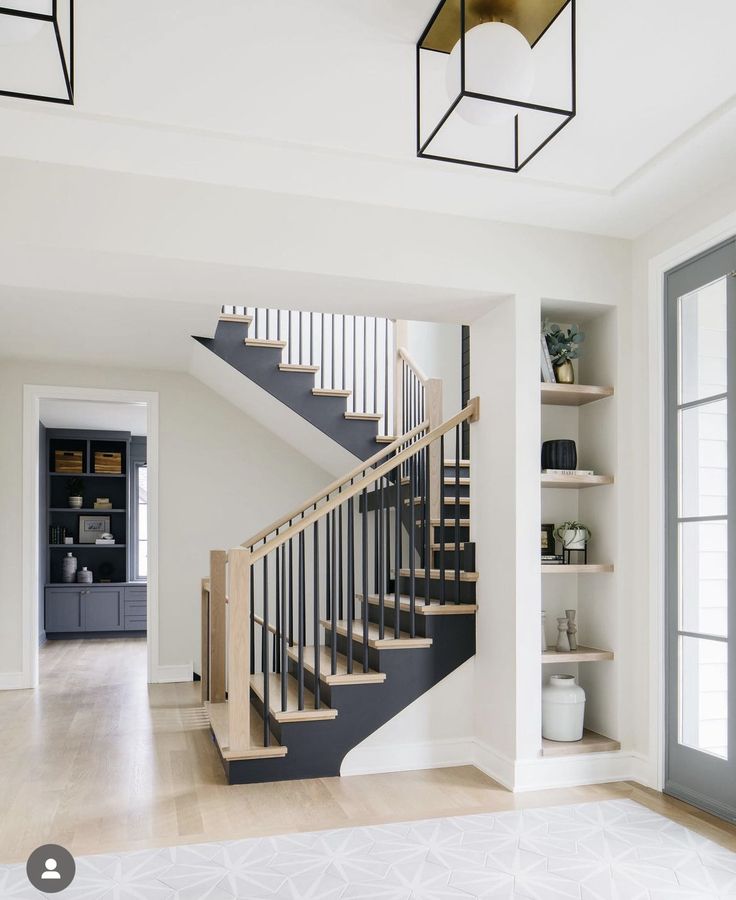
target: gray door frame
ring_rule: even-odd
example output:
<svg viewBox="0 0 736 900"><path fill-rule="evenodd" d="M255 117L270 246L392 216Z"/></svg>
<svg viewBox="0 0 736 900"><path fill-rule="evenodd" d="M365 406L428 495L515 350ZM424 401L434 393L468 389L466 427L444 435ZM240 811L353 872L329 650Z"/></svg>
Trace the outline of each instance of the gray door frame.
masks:
<svg viewBox="0 0 736 900"><path fill-rule="evenodd" d="M728 355L727 393L732 395L736 385L736 257L736 238L732 238L665 273L665 553L665 784L665 792L728 820L736 822L736 408L728 409L728 446L728 641L728 760L688 747L679 742L679 622L678 433L678 299L727 275L727 333Z"/></svg>

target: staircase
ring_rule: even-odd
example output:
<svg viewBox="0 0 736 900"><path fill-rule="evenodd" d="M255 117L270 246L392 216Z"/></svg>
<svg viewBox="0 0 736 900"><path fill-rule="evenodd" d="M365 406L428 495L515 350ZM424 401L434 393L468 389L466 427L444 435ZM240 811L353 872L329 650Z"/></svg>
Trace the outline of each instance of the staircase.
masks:
<svg viewBox="0 0 736 900"><path fill-rule="evenodd" d="M388 424L393 422L393 363L395 356L394 324L390 319L247 307L224 307L213 338L194 337L201 345L272 395L360 459L366 459L374 454L377 445L393 441Z"/></svg>
<svg viewBox="0 0 736 900"><path fill-rule="evenodd" d="M202 581L202 693L221 761L230 784L337 776L343 759L352 748L474 655L477 575L470 533L470 463L460 458L461 428L478 419L477 400L446 422L429 421L438 411L432 384L400 347L385 369L395 371L394 422L400 434L314 496L231 551L212 550L210 576ZM243 321L226 321L241 328L241 344Z"/></svg>

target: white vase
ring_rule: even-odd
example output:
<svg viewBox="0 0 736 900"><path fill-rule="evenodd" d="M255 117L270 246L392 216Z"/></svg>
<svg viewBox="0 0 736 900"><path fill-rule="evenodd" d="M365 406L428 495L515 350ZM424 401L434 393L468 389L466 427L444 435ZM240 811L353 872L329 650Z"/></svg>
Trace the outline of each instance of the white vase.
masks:
<svg viewBox="0 0 736 900"><path fill-rule="evenodd" d="M570 550L585 550L587 538L587 532L582 529L567 529L562 534L563 549Z"/></svg>
<svg viewBox="0 0 736 900"><path fill-rule="evenodd" d="M585 704L585 691L576 683L573 675L552 675L542 691L542 737L548 740L564 742L572 742L581 740L583 736L583 728Z"/></svg>
<svg viewBox="0 0 736 900"><path fill-rule="evenodd" d="M83 497L79 496L70 496L68 499L68 503L70 508L81 508L83 501Z"/></svg>
<svg viewBox="0 0 736 900"><path fill-rule="evenodd" d="M62 581L65 583L72 583L75 581L76 577L78 562L71 552L68 552L62 561Z"/></svg>

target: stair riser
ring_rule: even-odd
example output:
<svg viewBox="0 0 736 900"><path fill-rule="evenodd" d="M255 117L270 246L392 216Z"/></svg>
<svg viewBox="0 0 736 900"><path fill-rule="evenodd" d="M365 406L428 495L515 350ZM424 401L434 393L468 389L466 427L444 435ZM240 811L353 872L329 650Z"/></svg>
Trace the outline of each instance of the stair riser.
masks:
<svg viewBox="0 0 736 900"><path fill-rule="evenodd" d="M461 570L468 571L476 571L476 563L475 544L471 542L466 542L464 546L459 552L459 566ZM456 562L456 555L455 550L445 549L444 554L444 569L454 569ZM442 552L438 550L432 550L432 568L440 569L442 565ZM451 542L445 541L446 544Z"/></svg>
<svg viewBox="0 0 736 900"><path fill-rule="evenodd" d="M456 485L449 485L445 484L443 487L443 497L446 499L450 499L456 497ZM470 485L462 485L462 484L457 487L459 497L464 498L470 498Z"/></svg>
<svg viewBox="0 0 736 900"><path fill-rule="evenodd" d="M423 616L415 612L415 635L419 637L431 637L430 617ZM386 633L393 633L395 625L395 610L391 607L384 607L384 622ZM410 634L410 616L408 611L401 611L400 616L400 630ZM378 624L380 616L380 611L378 606L371 604L369 606L369 617L372 622ZM417 610L423 601L417 597L416 604Z"/></svg>
<svg viewBox="0 0 736 900"><path fill-rule="evenodd" d="M445 525L443 535L439 526L432 526L433 531L432 536L432 543L453 543L457 542L464 543L470 541L469 526L458 526ZM459 518L469 518L469 516L462 516ZM454 513L452 518L455 518Z"/></svg>
<svg viewBox="0 0 736 900"><path fill-rule="evenodd" d="M465 518L469 519L471 516L471 505L462 503L458 504L445 500L442 505L442 511L441 515L446 519L452 519L456 518L456 512L458 518Z"/></svg>
<svg viewBox="0 0 736 900"><path fill-rule="evenodd" d="M460 582L458 595L458 586L455 581L446 579L444 589L444 599L449 602L453 602L459 599L461 603L476 603L476 582ZM441 583L438 578L429 580L429 599L442 599ZM415 596L425 598L425 579L416 578ZM410 588L410 579L403 576L400 580L400 593L408 596Z"/></svg>
<svg viewBox="0 0 736 900"><path fill-rule="evenodd" d="M452 466L443 466L443 473L445 478L454 478L456 474L456 467ZM459 469L460 477L465 478L470 477L470 473L469 466L460 466Z"/></svg>

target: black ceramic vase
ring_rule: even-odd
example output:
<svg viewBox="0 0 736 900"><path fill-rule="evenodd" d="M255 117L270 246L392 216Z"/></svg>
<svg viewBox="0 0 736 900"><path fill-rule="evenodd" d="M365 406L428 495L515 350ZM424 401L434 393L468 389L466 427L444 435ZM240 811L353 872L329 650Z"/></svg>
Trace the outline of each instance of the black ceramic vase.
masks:
<svg viewBox="0 0 736 900"><path fill-rule="evenodd" d="M565 439L563 440L552 440L543 442L541 453L541 469L555 469L574 470L577 466L577 453L575 441Z"/></svg>

